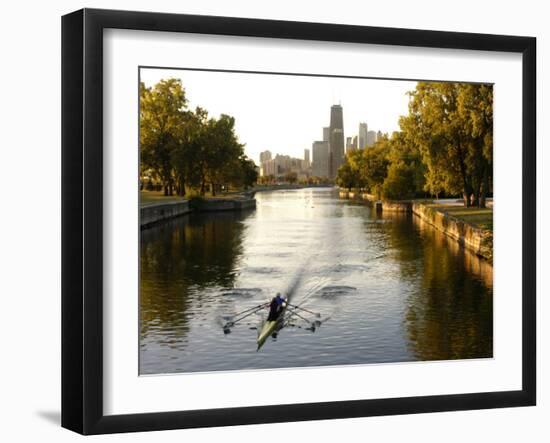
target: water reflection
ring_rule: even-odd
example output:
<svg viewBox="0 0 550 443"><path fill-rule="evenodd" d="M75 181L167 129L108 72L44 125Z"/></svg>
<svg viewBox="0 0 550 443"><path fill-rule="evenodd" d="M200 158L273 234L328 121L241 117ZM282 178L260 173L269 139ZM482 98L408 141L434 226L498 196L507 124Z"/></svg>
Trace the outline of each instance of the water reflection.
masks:
<svg viewBox="0 0 550 443"><path fill-rule="evenodd" d="M295 191L257 194L258 210L246 213L221 213L184 217L142 232L141 244L140 349L140 372L144 374L177 372L334 365L385 362L491 357L493 337L492 310L492 267L413 216L401 214L378 214L362 204L340 200L331 189L307 189ZM276 340L268 343L257 353L254 340L264 315L252 316L245 324L228 335L223 335L221 323L227 316L266 301L296 277L297 268L302 275L293 301L330 317L314 334L296 326L285 328Z"/></svg>
<svg viewBox="0 0 550 443"><path fill-rule="evenodd" d="M209 304L207 287L231 287L236 277L237 259L242 251L242 240L245 230L244 220L249 216L250 212L234 213L229 213L192 215L163 223L141 232L140 289L140 320L142 347L150 340L155 340L159 344L174 348L181 348L186 342L190 319L200 317L202 309L207 309Z"/></svg>
<svg viewBox="0 0 550 443"><path fill-rule="evenodd" d="M400 270L403 279L410 282L410 290L405 299L405 314L403 319L408 336L410 348L418 360L429 360L479 358L492 356L492 314L493 310L492 289L492 266L413 215L400 215L384 216L392 219L389 231L389 244L394 255L400 264Z"/></svg>

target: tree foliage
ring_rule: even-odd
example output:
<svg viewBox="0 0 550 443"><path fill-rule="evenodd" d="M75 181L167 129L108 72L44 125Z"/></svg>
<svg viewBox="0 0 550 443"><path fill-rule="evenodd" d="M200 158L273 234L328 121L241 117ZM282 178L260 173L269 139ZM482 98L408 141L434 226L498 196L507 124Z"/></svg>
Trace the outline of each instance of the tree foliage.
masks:
<svg viewBox="0 0 550 443"><path fill-rule="evenodd" d="M400 131L381 137L372 147L349 153L336 181L343 187L365 188L375 195L389 199L408 199L425 192L437 197L442 193L449 195L462 195L465 205L485 206L485 200L492 187L493 149L493 92L492 85L456 83L419 82L415 90L410 92L409 114L400 118Z"/></svg>
<svg viewBox="0 0 550 443"><path fill-rule="evenodd" d="M146 88L144 84L140 84L140 151L142 167L152 170L155 175L159 177L164 187L165 194L172 194L174 183L172 161L172 153L176 148L180 140L180 133L186 118L187 99L180 82L173 79L160 81L154 88Z"/></svg>
<svg viewBox="0 0 550 443"><path fill-rule="evenodd" d="M385 199L393 200L413 198L415 193L415 175L414 166L406 164L403 160L399 160L390 164L387 174L382 187L382 194Z"/></svg>
<svg viewBox="0 0 550 443"><path fill-rule="evenodd" d="M205 109L198 107L193 111L188 109L188 103L180 80L166 79L149 88L142 83L140 87L140 173L146 173L162 182L165 195L172 195L175 190L180 195L185 195L187 187L199 190L200 194L204 195L209 185L213 195L223 187L228 190L230 184L247 188L254 185L258 176L255 163L244 155L244 145L240 143L235 131L235 119L228 115L223 114L218 118L210 117Z"/></svg>
<svg viewBox="0 0 550 443"><path fill-rule="evenodd" d="M492 179L492 86L479 84L419 82L415 91L410 92L409 115L401 119L400 124L406 139L410 144L417 147L426 166L426 189L437 195L441 191L451 194L462 193L465 205L484 206L486 194L490 192L490 183Z"/></svg>

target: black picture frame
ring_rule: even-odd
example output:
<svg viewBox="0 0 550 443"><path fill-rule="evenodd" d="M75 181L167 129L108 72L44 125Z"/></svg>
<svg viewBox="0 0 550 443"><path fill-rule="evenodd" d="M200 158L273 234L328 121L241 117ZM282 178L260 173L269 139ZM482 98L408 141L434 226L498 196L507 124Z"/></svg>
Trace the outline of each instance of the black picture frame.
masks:
<svg viewBox="0 0 550 443"><path fill-rule="evenodd" d="M95 434L342 418L536 405L536 38L402 29L174 14L83 9L64 16L62 20L62 426L82 434ZM103 31L108 28L307 40L360 43L417 47L509 52L522 54L522 183L523 187L522 216L522 390L512 391L312 403L117 415L103 415L103 302L102 295L103 243L102 176L103 172L102 121Z"/></svg>

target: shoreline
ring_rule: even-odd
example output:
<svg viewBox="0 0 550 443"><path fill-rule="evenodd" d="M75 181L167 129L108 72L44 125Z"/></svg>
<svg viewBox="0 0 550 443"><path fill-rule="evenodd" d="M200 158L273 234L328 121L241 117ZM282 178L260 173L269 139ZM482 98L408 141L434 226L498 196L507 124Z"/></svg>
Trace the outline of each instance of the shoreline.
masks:
<svg viewBox="0 0 550 443"><path fill-rule="evenodd" d="M352 191L340 190L339 197L343 199L350 199L363 201L367 204L374 207L377 212L404 213L410 213L418 217L423 221L434 228L455 241L468 250L487 261L488 264L493 265L493 232L488 229L481 228L451 215L443 210L430 206L433 202L428 203L424 200L417 200L389 201L377 200L373 195L365 193L360 193Z"/></svg>
<svg viewBox="0 0 550 443"><path fill-rule="evenodd" d="M140 230L146 229L155 225L174 218L179 217L193 213L212 212L238 211L256 209L256 198L239 195L234 197L236 198L212 198L194 201L189 199L178 201L153 203L149 203L140 207L140 214L139 218Z"/></svg>
<svg viewBox="0 0 550 443"><path fill-rule="evenodd" d="M146 229L161 222L192 213L251 210L256 208L256 200L253 195L257 192L263 192L282 191L311 188L333 187L330 185L295 185L288 184L284 185L273 185L257 187L232 194L227 194L223 197L210 197L202 199L185 199L166 201L140 203L140 229Z"/></svg>
<svg viewBox="0 0 550 443"><path fill-rule="evenodd" d="M411 212L425 222L437 230L456 241L467 249L484 259L492 266L493 264L493 231L481 228L459 219L445 212L429 206L424 203L418 203L412 202L411 207Z"/></svg>
<svg viewBox="0 0 550 443"><path fill-rule="evenodd" d="M297 189L318 188L336 188L335 185L325 184L310 184L306 185L296 184L295 185L289 184L284 184L282 185L271 185L254 187L254 188L250 190L244 192L265 192L281 190L293 190Z"/></svg>

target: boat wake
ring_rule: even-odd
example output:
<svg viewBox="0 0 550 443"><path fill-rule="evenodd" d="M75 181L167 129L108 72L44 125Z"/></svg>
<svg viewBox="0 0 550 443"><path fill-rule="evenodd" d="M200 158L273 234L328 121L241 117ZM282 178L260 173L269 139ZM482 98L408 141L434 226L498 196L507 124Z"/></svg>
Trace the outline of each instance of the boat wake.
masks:
<svg viewBox="0 0 550 443"><path fill-rule="evenodd" d="M347 295L357 290L357 288L349 286L339 286L335 285L333 286L325 286L315 293L315 297L328 298L337 297Z"/></svg>
<svg viewBox="0 0 550 443"><path fill-rule="evenodd" d="M249 298L254 297L263 292L263 288L233 288L227 289L222 291L220 295L224 297Z"/></svg>

